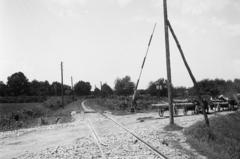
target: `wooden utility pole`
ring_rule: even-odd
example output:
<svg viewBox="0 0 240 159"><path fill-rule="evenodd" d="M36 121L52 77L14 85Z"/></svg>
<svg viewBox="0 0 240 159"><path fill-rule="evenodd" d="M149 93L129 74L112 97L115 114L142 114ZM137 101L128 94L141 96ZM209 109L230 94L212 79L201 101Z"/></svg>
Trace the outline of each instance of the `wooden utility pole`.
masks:
<svg viewBox="0 0 240 159"><path fill-rule="evenodd" d="M202 107L202 109L205 120L206 125L209 126L209 122L207 114L204 108L204 104L203 104L199 89L199 87L193 74L187 62L183 52L180 44L172 27L169 21L169 19L167 22L171 33L175 41L177 46L182 58L186 68L187 68L187 70L191 78L193 83L196 90L198 99Z"/></svg>
<svg viewBox="0 0 240 159"><path fill-rule="evenodd" d="M100 91L102 91L102 81L100 81Z"/></svg>
<svg viewBox="0 0 240 159"><path fill-rule="evenodd" d="M61 62L61 89L62 103L62 107L64 107L64 94L63 81L63 62Z"/></svg>
<svg viewBox="0 0 240 159"><path fill-rule="evenodd" d="M170 125L173 125L174 124L173 111L173 105L172 100L173 102L172 95L172 89L171 74L170 57L169 39L168 30L168 23L167 6L167 0L163 0L164 17L164 21L165 37L165 42L166 54L166 58L167 74L167 79L168 83L167 81L168 89L168 98L170 119Z"/></svg>
<svg viewBox="0 0 240 159"><path fill-rule="evenodd" d="M75 97L74 90L73 81L73 77L71 75L71 85L72 89L73 101Z"/></svg>

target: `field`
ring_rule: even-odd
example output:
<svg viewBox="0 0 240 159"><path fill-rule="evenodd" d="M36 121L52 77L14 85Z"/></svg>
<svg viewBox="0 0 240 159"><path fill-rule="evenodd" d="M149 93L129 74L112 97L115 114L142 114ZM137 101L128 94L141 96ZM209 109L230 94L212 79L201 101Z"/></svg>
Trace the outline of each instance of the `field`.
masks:
<svg viewBox="0 0 240 159"><path fill-rule="evenodd" d="M209 158L227 159L228 158L235 159L239 159L240 157L240 122L240 112L230 114L226 115L218 115L212 118L210 118L211 127L207 128L202 121L195 124L186 129L185 134L187 137L187 141L196 149L201 153Z"/></svg>
<svg viewBox="0 0 240 159"><path fill-rule="evenodd" d="M7 96L5 97L0 97L0 103L38 103L46 101L47 97L45 96Z"/></svg>
<svg viewBox="0 0 240 159"><path fill-rule="evenodd" d="M22 128L26 128L43 125L53 124L67 122L71 121L71 111L77 111L80 109L79 108L70 104L72 101L71 97L65 97L65 100L66 104L63 109L61 106L61 98L59 97L50 97L45 102L41 103L0 103L0 131L14 130L17 129Z"/></svg>
<svg viewBox="0 0 240 159"><path fill-rule="evenodd" d="M122 115L125 114L129 114L131 105L131 102L132 98L130 97L118 96L114 96L110 98L100 98L88 99L87 103L99 111L111 111L112 113L117 115L118 114ZM156 111L156 108L153 108L150 104L157 103L161 100L161 101L165 100L164 101L168 100L166 98L162 98L147 96L143 96L145 97L139 97L137 101L137 112L143 112Z"/></svg>

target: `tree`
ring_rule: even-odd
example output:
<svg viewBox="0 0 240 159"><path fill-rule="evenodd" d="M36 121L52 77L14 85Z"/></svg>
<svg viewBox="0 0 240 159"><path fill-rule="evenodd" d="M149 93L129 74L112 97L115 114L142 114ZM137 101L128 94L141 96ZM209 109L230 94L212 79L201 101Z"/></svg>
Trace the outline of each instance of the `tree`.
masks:
<svg viewBox="0 0 240 159"><path fill-rule="evenodd" d="M46 94L51 95L60 96L61 94L61 83L56 81L52 83L48 88L48 93ZM69 95L72 93L71 87L68 85L63 85L63 90L64 94ZM47 85L48 85L46 80L44 83L44 85L42 85L42 90L45 91L46 91Z"/></svg>
<svg viewBox="0 0 240 159"><path fill-rule="evenodd" d="M45 82L41 81L33 80L30 84L30 95L39 96L46 96L50 94L49 91L50 93L50 85L48 81L43 81Z"/></svg>
<svg viewBox="0 0 240 159"><path fill-rule="evenodd" d="M113 90L112 89L108 84L104 83L102 86L101 94L104 96L108 96L113 94Z"/></svg>
<svg viewBox="0 0 240 159"><path fill-rule="evenodd" d="M162 78L158 79L158 80L154 82L150 82L148 89L147 87L147 91L150 95L154 96L158 96L156 95L164 97L168 96L167 95L167 80L163 79L165 78Z"/></svg>
<svg viewBox="0 0 240 159"><path fill-rule="evenodd" d="M229 97L233 96L231 95L238 92L238 87L239 89L237 82L239 80L235 79L234 82L230 80L224 81L226 80L220 79L216 79L212 80L208 79L205 79L198 82L198 83L200 91L200 94L205 95L209 95L213 97L215 97L221 94L225 95ZM194 87L193 86L190 90L190 94L192 95L196 95L196 91Z"/></svg>
<svg viewBox="0 0 240 159"><path fill-rule="evenodd" d="M198 83L200 91L200 94L205 95L209 95L215 97L221 93L219 87L217 86L217 82L213 80L205 79L199 82Z"/></svg>
<svg viewBox="0 0 240 159"><path fill-rule="evenodd" d="M34 95L35 96L41 94L39 93L40 91L39 92L40 86L40 82L36 80L33 80L30 84L30 95Z"/></svg>
<svg viewBox="0 0 240 159"><path fill-rule="evenodd" d="M1 80L0 82L0 96L7 96L8 94L8 89L7 85L5 85Z"/></svg>
<svg viewBox="0 0 240 159"><path fill-rule="evenodd" d="M52 95L60 96L61 94L61 83L56 81L52 83L50 87L49 94Z"/></svg>
<svg viewBox="0 0 240 159"><path fill-rule="evenodd" d="M240 79L235 79L234 82L234 86L237 92L240 92Z"/></svg>
<svg viewBox="0 0 240 159"><path fill-rule="evenodd" d="M29 84L28 80L25 75L21 72L18 72L13 74L9 77L8 78L7 85L11 94L11 95L15 96L24 95L28 95L29 93Z"/></svg>
<svg viewBox="0 0 240 159"><path fill-rule="evenodd" d="M67 85L63 85L64 95L71 95L73 92L71 88L71 86Z"/></svg>
<svg viewBox="0 0 240 159"><path fill-rule="evenodd" d="M173 90L173 96L176 97L187 97L188 95L188 91L186 87L174 87Z"/></svg>
<svg viewBox="0 0 240 159"><path fill-rule="evenodd" d="M96 86L93 92L93 95L96 96L100 96L101 94L101 90L98 88Z"/></svg>
<svg viewBox="0 0 240 159"><path fill-rule="evenodd" d="M77 95L83 96L84 95L90 95L91 93L91 86L89 82L79 81L79 82L75 84L74 89Z"/></svg>
<svg viewBox="0 0 240 159"><path fill-rule="evenodd" d="M119 78L118 77L115 81L115 91L117 95L123 95L127 96L128 95L133 94L134 88L134 83L132 82L130 77L129 76L125 76L125 77L121 79Z"/></svg>
<svg viewBox="0 0 240 159"><path fill-rule="evenodd" d="M153 96L157 96L158 92L157 94L158 91L155 83L154 82L150 82L148 87L147 90L148 93Z"/></svg>

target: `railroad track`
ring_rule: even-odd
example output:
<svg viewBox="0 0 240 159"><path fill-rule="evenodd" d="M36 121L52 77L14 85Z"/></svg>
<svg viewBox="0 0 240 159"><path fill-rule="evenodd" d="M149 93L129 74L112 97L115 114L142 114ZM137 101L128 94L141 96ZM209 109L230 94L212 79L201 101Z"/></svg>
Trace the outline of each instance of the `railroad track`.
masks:
<svg viewBox="0 0 240 159"><path fill-rule="evenodd" d="M144 140L132 131L122 125L112 118L106 115L93 110L89 108L85 105L85 101L84 100L81 104L82 109L84 114L87 113L92 112L90 113L94 112L100 115L106 119L107 119L113 123L117 126L122 129L129 134L145 145L148 149L154 153L158 158L163 159L167 159L167 157L159 151L153 146L151 144ZM106 155L105 155L102 147L107 146L107 144L102 142L96 130L95 130L93 125L89 118L88 119L84 117L87 125L91 131L101 152L101 154L102 158L107 159ZM87 110L86 112L84 111Z"/></svg>
<svg viewBox="0 0 240 159"><path fill-rule="evenodd" d="M92 125L91 121L88 119L86 119L87 121L86 125L88 126L92 133L93 137L94 137L99 148L101 153L101 157L104 159L108 159L107 158L104 153L101 145L104 145L105 146L101 141L97 133L96 132L96 131Z"/></svg>

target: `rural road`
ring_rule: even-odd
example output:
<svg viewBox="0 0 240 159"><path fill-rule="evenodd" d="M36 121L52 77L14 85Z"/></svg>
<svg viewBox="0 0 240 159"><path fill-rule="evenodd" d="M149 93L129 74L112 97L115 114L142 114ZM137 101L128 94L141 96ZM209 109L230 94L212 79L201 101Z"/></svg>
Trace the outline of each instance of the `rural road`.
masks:
<svg viewBox="0 0 240 159"><path fill-rule="evenodd" d="M150 149L140 142L134 137L109 120L97 113L80 113L73 116L74 120L72 123L58 124L27 129L23 129L16 131L0 132L0 159L23 158L67 158L71 159L84 158L101 158L101 152L91 130L86 123L86 119L91 121L93 127L104 145L102 145L102 150L106 158L158 158ZM109 114L108 115L135 133L153 146L169 158L200 158L204 159L205 157L201 155L188 145L183 134L183 130L169 132L163 129L168 123L170 119L164 118L159 118L157 112L152 112L150 113L140 113L132 115L116 116ZM189 115L190 116L179 117L175 118L175 122L180 126L185 128L204 118L200 115L193 116ZM75 103L81 106L81 101Z"/></svg>
<svg viewBox="0 0 240 159"><path fill-rule="evenodd" d="M74 116L75 121L71 123L58 124L27 129L23 129L16 131L0 132L0 159L17 158L58 158L57 155L61 153L60 150L64 152L65 151L73 151L70 158L74 158L74 152L77 156L82 153L83 155L82 157L92 156L91 152L92 153L98 154L93 151L96 146L91 136L90 131L86 126L80 113ZM93 149L88 152L81 152L83 147L88 147ZM76 102L80 107L81 102ZM98 151L98 149L95 150Z"/></svg>

